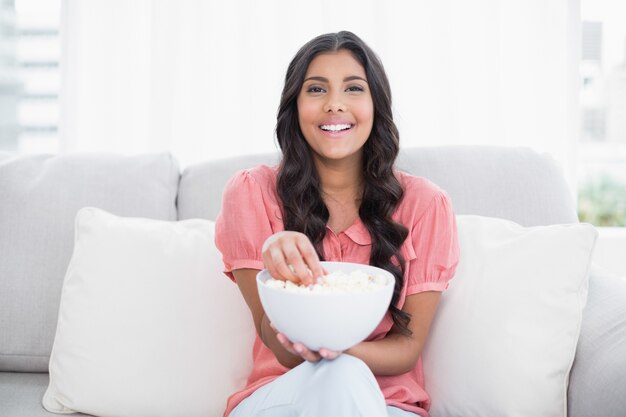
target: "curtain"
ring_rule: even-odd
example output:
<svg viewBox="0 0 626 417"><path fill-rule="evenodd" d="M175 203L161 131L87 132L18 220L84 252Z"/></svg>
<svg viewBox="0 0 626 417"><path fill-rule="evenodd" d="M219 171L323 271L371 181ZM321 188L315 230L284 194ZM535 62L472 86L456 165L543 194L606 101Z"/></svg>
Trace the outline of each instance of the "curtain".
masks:
<svg viewBox="0 0 626 417"><path fill-rule="evenodd" d="M169 151L184 165L222 157L277 150L274 132L278 104L287 65L300 46L318 34L350 29L366 41L380 56L390 80L402 147L415 146L493 144L509 146L528 146L551 155L562 164L573 188L578 122L579 0L504 0L380 1L366 0L300 2L289 0L266 1L136 0L64 0L62 15L62 82L60 131L62 152L107 151L126 153Z"/></svg>

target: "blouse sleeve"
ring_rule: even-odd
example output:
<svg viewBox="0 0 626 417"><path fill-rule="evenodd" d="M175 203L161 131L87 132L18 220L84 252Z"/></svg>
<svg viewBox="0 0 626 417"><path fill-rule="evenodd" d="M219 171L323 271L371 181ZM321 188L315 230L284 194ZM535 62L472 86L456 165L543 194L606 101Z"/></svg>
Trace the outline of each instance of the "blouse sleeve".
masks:
<svg viewBox="0 0 626 417"><path fill-rule="evenodd" d="M264 242L273 232L260 185L248 171L244 170L237 173L229 181L224 189L221 210L216 220L215 231L215 243L222 255L225 275L234 281L233 270L247 268L260 270L264 268L261 253L261 249Z"/></svg>
<svg viewBox="0 0 626 417"><path fill-rule="evenodd" d="M412 241L416 256L410 263L410 274L408 280L407 295L425 291L444 291L448 286L448 282L454 275L459 259L459 244L455 214L448 196L444 191L440 190L433 198L428 207L415 224L410 237Z"/></svg>

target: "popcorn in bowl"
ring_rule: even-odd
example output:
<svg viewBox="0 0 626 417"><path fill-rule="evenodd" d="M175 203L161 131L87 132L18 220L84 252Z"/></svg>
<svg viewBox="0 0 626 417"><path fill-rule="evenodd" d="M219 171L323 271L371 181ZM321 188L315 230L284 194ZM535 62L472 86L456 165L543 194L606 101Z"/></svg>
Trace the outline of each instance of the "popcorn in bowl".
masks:
<svg viewBox="0 0 626 417"><path fill-rule="evenodd" d="M317 278L314 284L310 285L296 284L290 281L279 280L271 278L264 282L269 287L283 289L290 292L318 294L344 294L366 292L378 290L388 284L388 278L382 275L372 275L368 274L362 270L357 269L350 272L340 271L334 271L324 276Z"/></svg>
<svg viewBox="0 0 626 417"><path fill-rule="evenodd" d="M321 265L329 273L325 276L318 278L315 284L308 286L300 285L272 278L268 270L262 270L257 275L257 287L261 303L272 324L291 341L302 343L310 349L315 351L323 347L334 351L343 351L366 339L380 323L387 311L390 304L395 284L394 276L386 270L369 265L343 262L334 262L322 261Z"/></svg>

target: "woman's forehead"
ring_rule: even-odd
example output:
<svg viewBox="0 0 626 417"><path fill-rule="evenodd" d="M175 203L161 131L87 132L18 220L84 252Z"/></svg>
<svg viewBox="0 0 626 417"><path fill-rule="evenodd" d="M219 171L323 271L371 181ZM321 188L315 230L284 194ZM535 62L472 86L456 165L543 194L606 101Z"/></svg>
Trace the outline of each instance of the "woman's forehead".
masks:
<svg viewBox="0 0 626 417"><path fill-rule="evenodd" d="M365 79L365 70L358 60L354 56L350 51L343 49L338 51L328 52L319 54L312 60L307 69L305 78L313 76L320 76L326 78L333 76L343 77L346 75L358 75Z"/></svg>

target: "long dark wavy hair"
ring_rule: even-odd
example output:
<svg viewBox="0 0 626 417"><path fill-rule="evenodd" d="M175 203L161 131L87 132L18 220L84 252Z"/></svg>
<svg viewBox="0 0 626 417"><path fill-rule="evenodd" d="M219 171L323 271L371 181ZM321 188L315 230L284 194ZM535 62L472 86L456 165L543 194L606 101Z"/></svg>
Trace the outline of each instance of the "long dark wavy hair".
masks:
<svg viewBox="0 0 626 417"><path fill-rule="evenodd" d="M288 66L277 117L276 136L283 155L279 168L277 182L277 192L282 204L284 229L306 234L313 244L321 260L325 260L322 242L325 235L329 212L322 198L319 176L313 161L312 151L302 134L299 124L297 102L309 64L317 55L342 50L348 50L364 69L373 100L374 118L372 130L363 148L363 193L358 215L370 234L372 241L370 264L391 272L395 278L395 286L389 310L394 323L403 334L410 334L408 327L411 315L400 310L397 305L404 282L404 260L399 249L408 235L407 228L392 220L392 215L403 196L403 188L392 171L399 151L399 134L392 116L390 86L382 64L374 52L356 35L348 31L319 35L307 43L299 50Z"/></svg>

